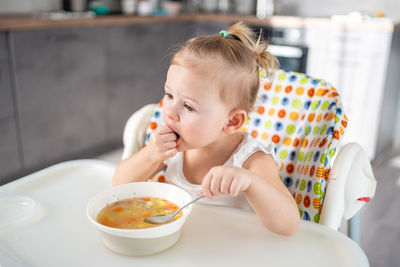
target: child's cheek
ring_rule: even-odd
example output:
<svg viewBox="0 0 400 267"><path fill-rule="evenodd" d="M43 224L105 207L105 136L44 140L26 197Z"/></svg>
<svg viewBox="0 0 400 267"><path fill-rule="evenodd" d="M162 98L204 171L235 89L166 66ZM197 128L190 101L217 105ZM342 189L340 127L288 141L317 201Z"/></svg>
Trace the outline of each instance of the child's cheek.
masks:
<svg viewBox="0 0 400 267"><path fill-rule="evenodd" d="M184 145L188 145L190 146L196 143L199 136L199 133L196 127L193 127L193 125L187 124L183 125L182 126L182 131L181 133L183 138L182 139L184 140L181 140L183 144Z"/></svg>

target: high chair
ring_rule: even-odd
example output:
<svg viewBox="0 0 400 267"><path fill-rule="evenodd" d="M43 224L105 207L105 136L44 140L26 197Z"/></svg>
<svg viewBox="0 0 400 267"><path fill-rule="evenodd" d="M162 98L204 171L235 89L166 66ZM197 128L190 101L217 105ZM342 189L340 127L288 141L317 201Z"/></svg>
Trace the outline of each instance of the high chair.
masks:
<svg viewBox="0 0 400 267"><path fill-rule="evenodd" d="M368 157L359 144L355 143L340 144L347 127L348 120L344 112L337 90L324 80L316 79L301 73L278 70L271 80L264 71L260 72L260 85L256 107L241 130L246 131L254 138L264 142L273 142L275 146L275 153L280 170L280 177L295 199L302 219L315 222L338 230L343 219L347 220L357 213L365 203L370 201L375 193L376 183ZM162 124L162 101L158 104L150 104L135 112L129 119L126 124L123 135L124 150L122 156L123 160L138 151L147 142L152 131ZM352 229L349 235L358 243L359 229ZM152 179L161 182L165 181L163 170Z"/></svg>

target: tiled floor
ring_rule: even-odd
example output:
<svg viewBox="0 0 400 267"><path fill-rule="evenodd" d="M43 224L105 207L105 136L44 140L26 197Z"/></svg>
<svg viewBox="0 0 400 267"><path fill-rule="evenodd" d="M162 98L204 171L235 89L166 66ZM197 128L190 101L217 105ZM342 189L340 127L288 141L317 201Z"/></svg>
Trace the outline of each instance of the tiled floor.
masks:
<svg viewBox="0 0 400 267"><path fill-rule="evenodd" d="M400 157L392 160L387 164L379 167L373 170L378 183L374 199L363 208L361 212L361 218L362 222L361 229L361 246L368 258L371 267L395 267L400 266ZM122 148L100 156L97 158L114 163L118 163L122 154ZM346 231L345 225L341 231Z"/></svg>

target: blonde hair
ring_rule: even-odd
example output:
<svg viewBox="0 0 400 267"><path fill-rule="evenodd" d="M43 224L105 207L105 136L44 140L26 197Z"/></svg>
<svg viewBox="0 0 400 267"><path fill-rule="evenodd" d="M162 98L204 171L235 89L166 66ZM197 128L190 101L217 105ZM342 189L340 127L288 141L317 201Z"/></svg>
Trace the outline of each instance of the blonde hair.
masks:
<svg viewBox="0 0 400 267"><path fill-rule="evenodd" d="M255 33L241 21L229 27L226 31L227 35L218 34L196 37L189 40L176 52L171 61L171 65L178 65L192 69L211 81L220 91L220 95L221 99L224 103L233 105L234 108L239 108L249 112L252 110L256 99L259 86L259 71L261 67L271 74L279 67L279 63L277 59L267 51L268 43L261 39L261 33L257 40L255 40Z"/></svg>

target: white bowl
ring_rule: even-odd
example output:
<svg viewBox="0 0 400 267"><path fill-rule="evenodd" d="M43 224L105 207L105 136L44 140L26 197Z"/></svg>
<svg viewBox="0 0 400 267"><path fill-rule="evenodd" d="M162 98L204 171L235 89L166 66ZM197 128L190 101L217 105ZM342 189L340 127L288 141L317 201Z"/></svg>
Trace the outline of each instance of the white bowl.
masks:
<svg viewBox="0 0 400 267"><path fill-rule="evenodd" d="M192 198L188 192L176 186L164 183L152 182L137 182L116 186L108 189L98 194L90 200L87 206L87 215L89 219L100 232L102 236L103 243L111 250L117 253L130 256L149 255L167 249L177 242L181 233L181 228L192 209L191 204L183 210L183 216L172 222L150 228L140 229L121 229L109 227L101 224L96 221L97 215L106 205L122 199L136 197L158 197L166 199L176 204L180 207L192 200Z"/></svg>

